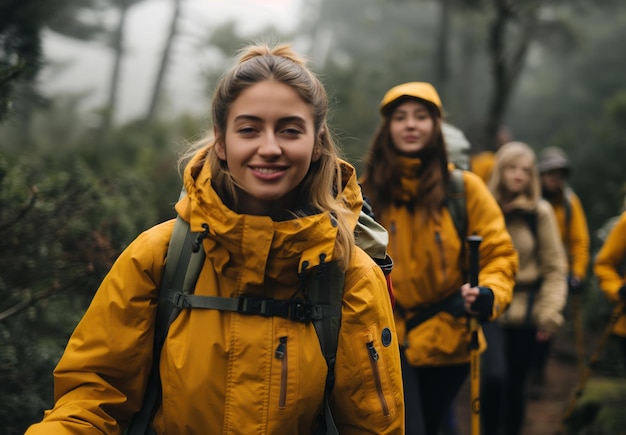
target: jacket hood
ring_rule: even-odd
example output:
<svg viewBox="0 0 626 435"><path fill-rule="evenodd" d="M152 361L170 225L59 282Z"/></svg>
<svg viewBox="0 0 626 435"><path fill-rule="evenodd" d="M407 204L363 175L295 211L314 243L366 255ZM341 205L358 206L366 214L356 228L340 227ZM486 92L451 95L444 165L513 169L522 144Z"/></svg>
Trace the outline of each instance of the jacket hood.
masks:
<svg viewBox="0 0 626 435"><path fill-rule="evenodd" d="M206 159L207 149L203 149L193 157L184 170L184 184L187 195L180 199L175 208L179 215L190 223L191 232L207 232L202 245L218 273L235 274L246 284L261 284L267 279L285 283L307 269L332 260L338 230L335 220L328 211L307 214L283 221L273 221L270 217L240 214L227 207L212 186L210 167L206 162L199 167L198 163ZM362 203L362 198L353 167L341 160L342 178L342 198L351 211L350 218L352 228L356 226ZM295 272L287 277L284 271L291 269Z"/></svg>

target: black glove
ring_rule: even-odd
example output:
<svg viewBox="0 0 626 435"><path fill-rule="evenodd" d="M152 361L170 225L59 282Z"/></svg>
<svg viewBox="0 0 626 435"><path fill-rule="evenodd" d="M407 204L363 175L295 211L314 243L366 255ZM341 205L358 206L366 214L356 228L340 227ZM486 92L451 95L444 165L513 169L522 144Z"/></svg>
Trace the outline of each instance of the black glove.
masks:
<svg viewBox="0 0 626 435"><path fill-rule="evenodd" d="M493 292L490 288L484 287L478 287L479 291L479 295L469 308L473 311L479 314L476 316L482 320L486 320L490 317L492 313L494 300L494 296Z"/></svg>
<svg viewBox="0 0 626 435"><path fill-rule="evenodd" d="M626 301L626 284L625 284L619 289L618 294L619 296L622 301Z"/></svg>
<svg viewBox="0 0 626 435"><path fill-rule="evenodd" d="M571 274L568 277L568 286L570 294L578 294L582 293L583 287L583 282L577 277Z"/></svg>

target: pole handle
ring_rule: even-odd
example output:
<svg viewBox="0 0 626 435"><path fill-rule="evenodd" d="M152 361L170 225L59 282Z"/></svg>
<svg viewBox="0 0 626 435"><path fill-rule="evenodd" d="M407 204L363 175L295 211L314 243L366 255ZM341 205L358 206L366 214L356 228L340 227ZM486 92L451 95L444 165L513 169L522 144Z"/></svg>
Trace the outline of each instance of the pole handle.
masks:
<svg viewBox="0 0 626 435"><path fill-rule="evenodd" d="M480 266L479 253L479 247L482 241L483 240L481 236L473 235L466 238L469 246L469 274L468 278L470 286L474 287L478 286L479 282L479 270Z"/></svg>

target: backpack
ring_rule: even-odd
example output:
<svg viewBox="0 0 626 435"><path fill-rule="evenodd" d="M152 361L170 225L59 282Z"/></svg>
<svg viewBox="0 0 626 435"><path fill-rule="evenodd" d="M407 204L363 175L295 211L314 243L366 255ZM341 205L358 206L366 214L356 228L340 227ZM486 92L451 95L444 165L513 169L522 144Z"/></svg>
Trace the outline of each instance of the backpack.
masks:
<svg viewBox="0 0 626 435"><path fill-rule="evenodd" d="M245 295L235 298L193 295L195 284L206 257L201 243L207 232L195 233L191 231L188 222L177 215L167 252L167 261L164 268L162 281L159 287L152 366L142 407L134 417L125 435L141 435L154 433L149 424L161 400L161 389L159 367L161 351L168 333L169 327L183 309L214 309L252 315L285 317L293 321L313 323L328 368L322 412L322 418L316 434L337 435L338 431L334 423L329 404L330 394L334 384L334 366L341 320L341 311L343 298L344 274L336 261L321 264L309 272L305 280L307 299L294 299L283 301ZM393 262L386 252L388 237L387 231L374 219L366 200L359 216L355 234L356 244L369 254L381 268L386 278L391 304L395 301L389 275L393 267Z"/></svg>
<svg viewBox="0 0 626 435"><path fill-rule="evenodd" d="M453 163L455 167L466 170L470 170L470 155L471 145L462 130L446 122L442 122L442 131L444 138L449 161Z"/></svg>

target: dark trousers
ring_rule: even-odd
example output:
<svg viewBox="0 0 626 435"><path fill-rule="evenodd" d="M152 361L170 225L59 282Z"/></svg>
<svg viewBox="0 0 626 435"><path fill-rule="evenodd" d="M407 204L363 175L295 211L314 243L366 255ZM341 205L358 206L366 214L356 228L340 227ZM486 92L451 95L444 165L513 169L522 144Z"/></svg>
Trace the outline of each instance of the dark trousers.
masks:
<svg viewBox="0 0 626 435"><path fill-rule="evenodd" d="M495 323L482 324L488 344L488 349L483 355L481 387L481 413L483 425L484 435L520 435L525 417L526 401L525 387L531 364L531 360L536 342L536 327L502 327Z"/></svg>
<svg viewBox="0 0 626 435"><path fill-rule="evenodd" d="M622 351L624 366L625 369L626 367L626 337L620 336L618 338Z"/></svg>
<svg viewBox="0 0 626 435"><path fill-rule="evenodd" d="M553 336L550 339L542 342L537 342L533 352L531 363L531 370L532 374L536 375L540 380L544 380L546 367L548 358L551 352L552 347L554 340Z"/></svg>
<svg viewBox="0 0 626 435"><path fill-rule="evenodd" d="M405 396L406 435L438 435L444 418L447 414L453 402L469 373L469 364L465 364L449 366L436 366L418 367L410 366L403 358L402 367Z"/></svg>

